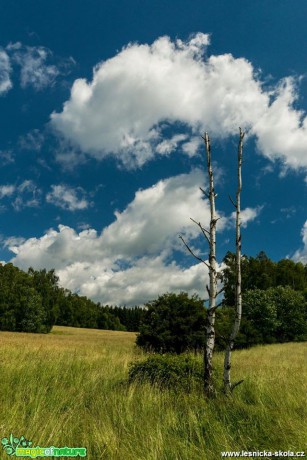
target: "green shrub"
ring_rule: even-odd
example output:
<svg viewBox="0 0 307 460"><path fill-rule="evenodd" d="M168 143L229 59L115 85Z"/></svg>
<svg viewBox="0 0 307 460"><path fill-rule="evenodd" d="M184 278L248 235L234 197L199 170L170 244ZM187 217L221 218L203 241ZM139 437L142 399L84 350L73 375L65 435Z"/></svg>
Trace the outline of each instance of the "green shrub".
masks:
<svg viewBox="0 0 307 460"><path fill-rule="evenodd" d="M205 340L205 328L206 310L204 306L204 302L196 295L189 297L187 293L182 292L179 294L171 293L167 293L150 302L145 305L147 309L144 314L140 327L140 331L136 341L137 345L147 351L152 351L162 353L175 353L179 354L193 350L202 350Z"/></svg>
<svg viewBox="0 0 307 460"><path fill-rule="evenodd" d="M135 382L138 383L149 383L157 386L161 388L181 388L187 391L189 391L197 386L201 385L203 375L202 364L197 358L189 355L154 355L141 362L137 362L130 365L129 374L129 383Z"/></svg>

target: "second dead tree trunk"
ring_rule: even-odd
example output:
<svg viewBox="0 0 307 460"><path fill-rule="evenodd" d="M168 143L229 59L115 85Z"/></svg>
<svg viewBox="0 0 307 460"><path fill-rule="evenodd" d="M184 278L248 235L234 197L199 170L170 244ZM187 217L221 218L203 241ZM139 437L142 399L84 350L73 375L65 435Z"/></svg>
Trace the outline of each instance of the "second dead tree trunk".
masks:
<svg viewBox="0 0 307 460"><path fill-rule="evenodd" d="M236 196L236 204L232 201L236 209L236 275L235 298L235 309L236 309L234 322L232 330L226 347L224 363L224 375L223 377L224 391L227 395L232 392L236 386L243 382L243 379L233 384L231 382L230 369L231 371L231 354L240 326L242 314L242 298L241 275L241 201L242 179L242 168L243 146L244 132L240 129L240 136L238 150L238 186Z"/></svg>

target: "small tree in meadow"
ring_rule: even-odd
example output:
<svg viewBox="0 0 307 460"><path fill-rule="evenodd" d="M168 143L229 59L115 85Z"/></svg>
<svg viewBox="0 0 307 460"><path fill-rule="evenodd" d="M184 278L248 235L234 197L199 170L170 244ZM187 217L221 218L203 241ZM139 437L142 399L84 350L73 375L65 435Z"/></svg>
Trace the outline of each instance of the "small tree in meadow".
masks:
<svg viewBox="0 0 307 460"><path fill-rule="evenodd" d="M189 297L187 293L181 292L180 294L168 293L160 296L155 300L146 304L147 309L140 327L140 332L137 338L137 345L148 351L152 351L164 353L169 352L179 354L185 351L203 349L205 338L205 311L202 300L196 295Z"/></svg>

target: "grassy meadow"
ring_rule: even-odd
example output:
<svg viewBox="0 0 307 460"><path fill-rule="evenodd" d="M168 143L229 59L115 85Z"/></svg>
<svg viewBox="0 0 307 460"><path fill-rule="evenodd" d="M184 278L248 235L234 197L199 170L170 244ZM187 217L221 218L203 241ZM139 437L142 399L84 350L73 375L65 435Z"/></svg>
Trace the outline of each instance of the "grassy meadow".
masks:
<svg viewBox="0 0 307 460"><path fill-rule="evenodd" d="M111 459L126 460L215 460L221 458L220 452L227 450L305 450L307 437L306 428L307 413L306 408L306 344L296 343L256 347L248 350L238 351L233 354L233 380L244 379L244 383L237 388L233 398L228 398L220 394L212 401L205 401L197 391L190 394L167 390L161 391L148 385L126 385L129 363L137 360L144 359L145 355L134 346L135 334L131 333L59 327L54 327L50 335L0 332L0 438L9 436L11 432L19 438L22 434L36 445L47 447L52 446L86 447L89 460ZM216 378L221 380L223 354L217 354L215 358ZM10 458L1 448L0 458Z"/></svg>

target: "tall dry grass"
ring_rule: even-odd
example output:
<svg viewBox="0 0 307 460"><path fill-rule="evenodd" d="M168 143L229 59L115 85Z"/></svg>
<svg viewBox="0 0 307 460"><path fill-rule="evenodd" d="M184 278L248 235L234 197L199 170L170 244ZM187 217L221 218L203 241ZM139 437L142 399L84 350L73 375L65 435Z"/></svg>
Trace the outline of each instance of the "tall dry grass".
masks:
<svg viewBox="0 0 307 460"><path fill-rule="evenodd" d="M53 446L87 447L89 460L109 459L124 460L215 460L220 458L220 452L227 450L303 450L306 444L306 357L306 345L298 343L258 347L248 350L238 351L233 354L233 379L244 379L244 383L237 388L233 398L227 398L221 394L213 401L205 401L199 393L185 394L179 391L160 391L147 385L126 385L129 362L145 357L134 345L135 335L131 333L55 327L51 334L45 335L0 332L0 438L8 436L11 432L17 436L23 435L35 445ZM221 378L223 355L217 354L215 360L216 378L219 382ZM10 458L1 452L0 458Z"/></svg>

